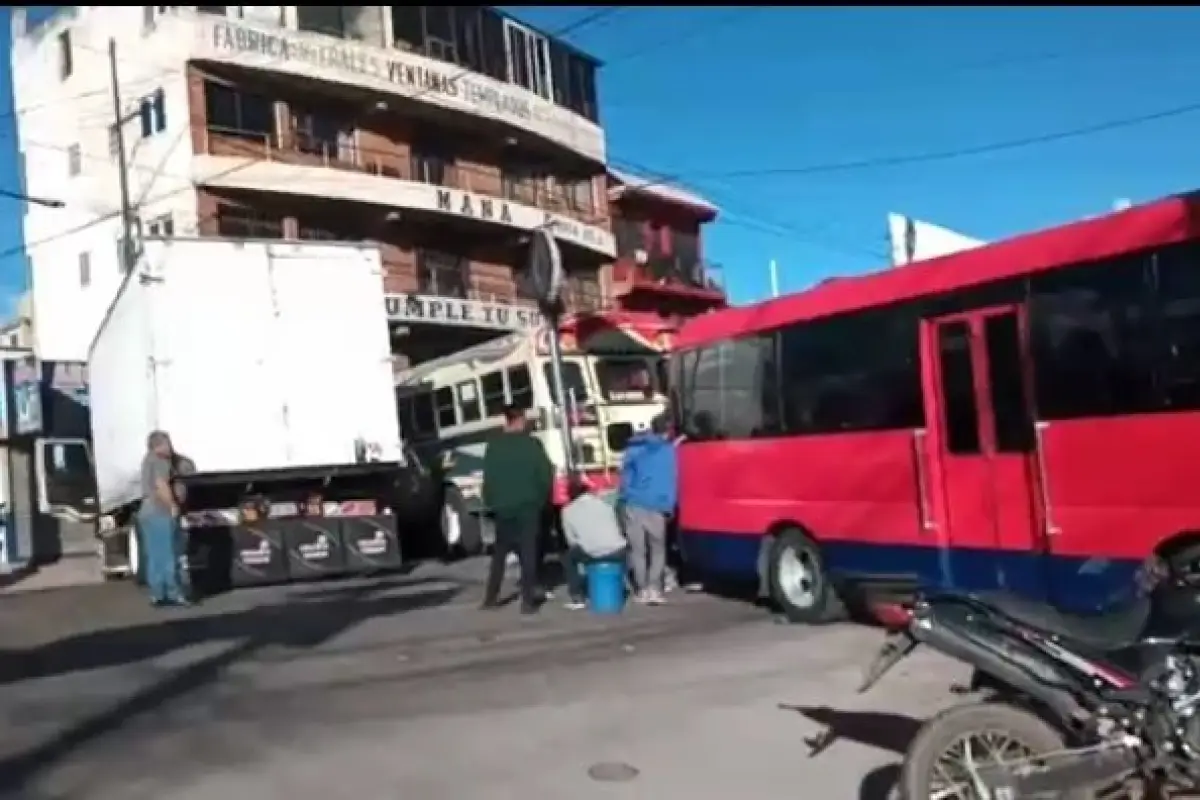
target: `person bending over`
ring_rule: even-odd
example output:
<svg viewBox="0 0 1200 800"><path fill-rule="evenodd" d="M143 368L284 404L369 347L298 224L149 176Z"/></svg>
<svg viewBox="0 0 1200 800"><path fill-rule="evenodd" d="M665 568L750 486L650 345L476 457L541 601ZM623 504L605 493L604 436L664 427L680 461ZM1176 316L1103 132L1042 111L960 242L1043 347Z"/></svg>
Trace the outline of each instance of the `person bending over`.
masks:
<svg viewBox="0 0 1200 800"><path fill-rule="evenodd" d="M561 558L569 596L565 607L574 610L585 608L586 587L584 570L591 563L602 562L625 563L627 558L627 542L622 534L615 509L577 479L573 479L568 488L569 503L562 510L562 528L567 547Z"/></svg>

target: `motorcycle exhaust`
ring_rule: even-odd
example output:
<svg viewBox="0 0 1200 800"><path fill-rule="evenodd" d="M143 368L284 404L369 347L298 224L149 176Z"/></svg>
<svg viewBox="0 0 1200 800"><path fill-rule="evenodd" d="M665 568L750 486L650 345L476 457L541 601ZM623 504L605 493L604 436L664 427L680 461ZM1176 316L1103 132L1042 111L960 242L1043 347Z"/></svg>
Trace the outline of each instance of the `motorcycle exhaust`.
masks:
<svg viewBox="0 0 1200 800"><path fill-rule="evenodd" d="M1129 747L1118 744L1102 750L1068 751L1049 755L1033 764L987 766L979 769L978 778L989 790L988 797L1002 798L1007 797L1023 798L1028 797L1056 796L1066 791L1096 791L1110 788L1137 768L1136 753Z"/></svg>
<svg viewBox="0 0 1200 800"><path fill-rule="evenodd" d="M914 624L910 630L915 639L951 657L971 665L993 677L1004 684L1044 704L1064 722L1076 722L1086 719L1089 715L1067 691L1054 687L1030 674L1028 670L995 649L980 642L971 634L940 622L935 619L925 623Z"/></svg>

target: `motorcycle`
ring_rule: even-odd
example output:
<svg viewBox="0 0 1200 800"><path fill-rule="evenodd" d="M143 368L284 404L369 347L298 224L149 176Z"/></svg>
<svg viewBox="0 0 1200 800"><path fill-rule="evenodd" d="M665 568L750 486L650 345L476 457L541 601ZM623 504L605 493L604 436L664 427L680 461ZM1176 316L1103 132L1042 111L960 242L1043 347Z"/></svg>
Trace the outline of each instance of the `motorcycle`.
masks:
<svg viewBox="0 0 1200 800"><path fill-rule="evenodd" d="M1073 616L1049 606L1008 593L968 594L942 591L920 595L911 607L877 608L877 615L889 630L883 646L865 674L859 693L866 693L921 644L974 667L970 685L959 689L975 699L940 712L922 726L905 755L898 790L902 800L984 800L1152 798L1200 786L1200 610L1195 589L1169 580L1161 564L1151 561L1138 574L1139 591L1126 603L1101 616Z"/></svg>

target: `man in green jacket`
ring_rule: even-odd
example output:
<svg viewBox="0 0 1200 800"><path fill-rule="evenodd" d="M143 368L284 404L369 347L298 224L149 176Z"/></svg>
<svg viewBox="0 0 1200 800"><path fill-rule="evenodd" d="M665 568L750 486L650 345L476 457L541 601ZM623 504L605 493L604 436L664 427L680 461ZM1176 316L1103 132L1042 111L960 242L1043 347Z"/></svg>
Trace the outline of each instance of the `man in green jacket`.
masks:
<svg viewBox="0 0 1200 800"><path fill-rule="evenodd" d="M483 604L484 608L496 608L508 554L515 552L520 563L521 611L525 614L535 613L542 599L537 569L539 537L544 511L550 499L554 475L553 467L540 443L528 434L525 414L522 409L510 405L504 410L505 430L488 443L484 456L482 498L484 505L494 518L496 535Z"/></svg>

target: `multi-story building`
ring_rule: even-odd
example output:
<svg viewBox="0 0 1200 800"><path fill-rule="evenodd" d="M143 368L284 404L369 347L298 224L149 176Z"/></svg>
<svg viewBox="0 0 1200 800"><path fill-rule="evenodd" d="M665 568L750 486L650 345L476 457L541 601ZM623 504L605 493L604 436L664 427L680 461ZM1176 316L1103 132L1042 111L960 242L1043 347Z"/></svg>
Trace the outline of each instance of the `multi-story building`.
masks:
<svg viewBox="0 0 1200 800"><path fill-rule="evenodd" d="M143 235L368 240L380 244L397 351L415 361L463 347L489 335L538 324L522 265L530 232L547 226L559 241L568 275L567 310L582 311L604 305L617 248L610 219L604 134L598 120L595 60L566 43L486 6L339 7L146 6L142 7L68 7L35 28L14 11L13 71L17 126L27 194L61 199L62 209L30 205L25 217L36 346L42 359L83 360L93 336L123 276L119 143L127 153L128 191ZM118 75L119 106L114 109L109 66Z"/></svg>
<svg viewBox="0 0 1200 800"><path fill-rule="evenodd" d="M609 176L610 215L615 236L616 258L609 275L612 296L619 307L626 311L654 312L661 316L687 317L726 305L726 295L720 283L720 269L703 257L701 228L717 219L718 209L704 198L675 186L610 169Z"/></svg>

